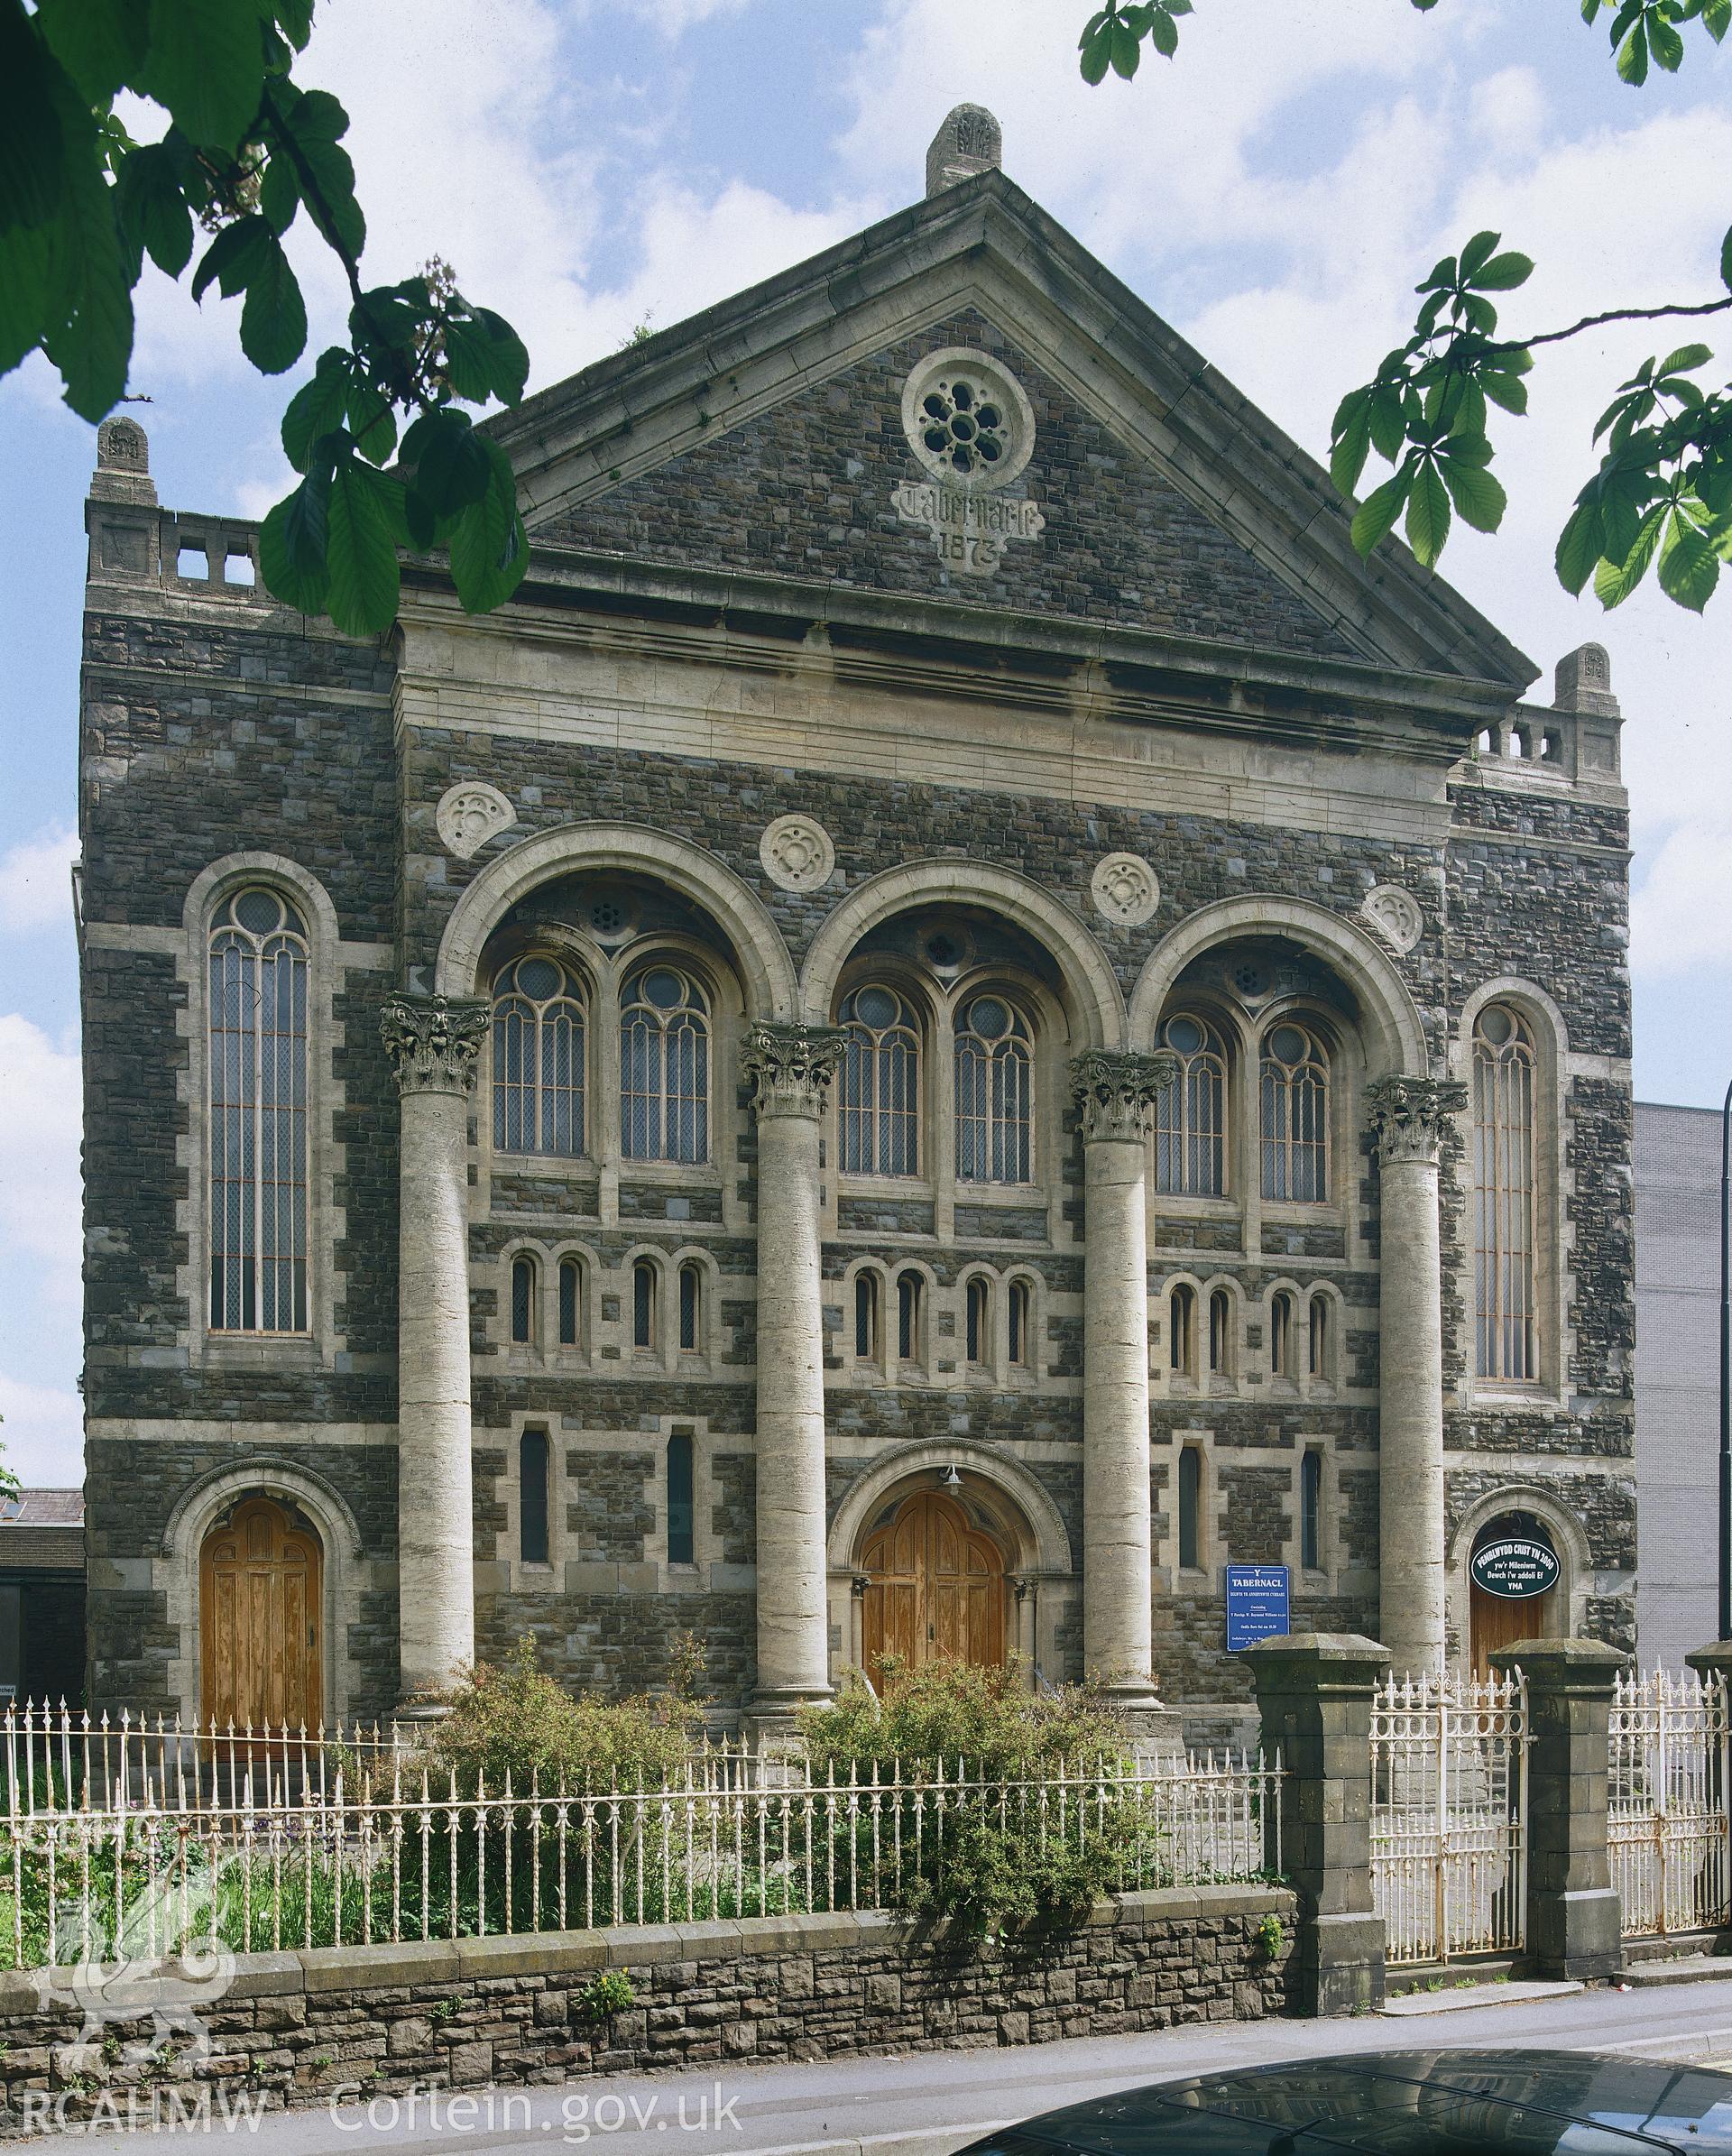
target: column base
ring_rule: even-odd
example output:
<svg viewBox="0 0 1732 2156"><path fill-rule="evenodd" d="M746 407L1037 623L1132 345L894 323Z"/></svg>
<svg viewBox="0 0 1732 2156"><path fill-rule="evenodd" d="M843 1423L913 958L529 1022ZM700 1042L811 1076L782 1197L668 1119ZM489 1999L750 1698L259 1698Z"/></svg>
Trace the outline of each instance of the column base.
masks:
<svg viewBox="0 0 1732 2156"><path fill-rule="evenodd" d="M394 1711L392 1718L395 1724L417 1731L429 1729L446 1718L451 1712L451 1702L447 1696L420 1692L406 1694Z"/></svg>
<svg viewBox="0 0 1732 2156"><path fill-rule="evenodd" d="M758 1763L760 1774L768 1772L789 1778L804 1772L808 1752L798 1723L801 1710L831 1703L831 1692L761 1692L754 1696L742 1716L741 1733L746 1747Z"/></svg>
<svg viewBox="0 0 1732 2156"><path fill-rule="evenodd" d="M1184 1762L1183 1719L1179 1710L1164 1706L1149 1685L1129 1682L1098 1687L1098 1696L1125 1725L1138 1759L1147 1764L1169 1767Z"/></svg>

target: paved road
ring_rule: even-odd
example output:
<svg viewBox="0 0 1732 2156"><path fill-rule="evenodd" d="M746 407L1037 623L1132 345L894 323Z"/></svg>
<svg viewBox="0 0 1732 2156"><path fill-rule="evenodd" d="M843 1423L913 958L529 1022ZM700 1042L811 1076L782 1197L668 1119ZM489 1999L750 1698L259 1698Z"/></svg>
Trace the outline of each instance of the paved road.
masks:
<svg viewBox="0 0 1732 2156"><path fill-rule="evenodd" d="M1127 2087L1219 2068L1350 2050L1533 2045L1622 2051L1732 2066L1732 1983L1709 1983L1623 1994L1603 1991L1423 2016L1230 2025L1030 2047L624 2078L548 2089L439 2098L374 2097L371 2108L272 2113L253 2127L216 2134L262 2156L327 2156L327 2151L392 2150L394 2156L585 2147L591 2156L944 2156L994 2124ZM134 2134L79 2136L81 2149L143 2152Z"/></svg>

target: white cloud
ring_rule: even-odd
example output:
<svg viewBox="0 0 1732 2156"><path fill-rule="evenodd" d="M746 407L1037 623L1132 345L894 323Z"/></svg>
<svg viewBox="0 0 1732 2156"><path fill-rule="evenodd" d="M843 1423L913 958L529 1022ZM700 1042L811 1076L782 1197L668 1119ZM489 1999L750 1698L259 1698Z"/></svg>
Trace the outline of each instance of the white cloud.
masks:
<svg viewBox="0 0 1732 2156"><path fill-rule="evenodd" d="M1657 849L1632 908L1632 961L1637 971L1648 980L1675 979L1707 966L1732 966L1732 819L1722 807L1712 807L1675 825Z"/></svg>
<svg viewBox="0 0 1732 2156"><path fill-rule="evenodd" d="M73 917L69 870L79 852L78 835L71 828L52 828L18 843L0 858L0 929L23 935L48 927L69 926Z"/></svg>

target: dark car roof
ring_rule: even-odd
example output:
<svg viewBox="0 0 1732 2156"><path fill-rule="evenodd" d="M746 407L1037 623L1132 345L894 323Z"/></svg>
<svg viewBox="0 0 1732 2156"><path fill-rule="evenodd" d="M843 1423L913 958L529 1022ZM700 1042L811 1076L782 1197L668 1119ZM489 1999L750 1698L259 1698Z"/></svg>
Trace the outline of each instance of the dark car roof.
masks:
<svg viewBox="0 0 1732 2156"><path fill-rule="evenodd" d="M1048 2156L1056 2149L1095 2156L1319 2156L1331 2149L1387 2156L1476 2156L1489 2150L1524 2156L1629 2156L1643 2149L1732 2152L1732 2074L1605 2054L1515 2050L1383 2052L1294 2062L1157 2085L1051 2112L977 2142L963 2156Z"/></svg>

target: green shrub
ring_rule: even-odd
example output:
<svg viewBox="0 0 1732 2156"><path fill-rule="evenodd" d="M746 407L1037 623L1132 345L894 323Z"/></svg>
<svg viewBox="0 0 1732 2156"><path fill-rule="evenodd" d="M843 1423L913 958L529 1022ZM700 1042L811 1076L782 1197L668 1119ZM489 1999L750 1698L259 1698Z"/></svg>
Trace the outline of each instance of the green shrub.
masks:
<svg viewBox="0 0 1732 2156"><path fill-rule="evenodd" d="M809 1711L802 1719L815 1780L890 1782L899 1793L861 1805L839 1828L840 1862L880 1866L885 1847L899 1847L889 1891L907 1912L982 1932L1073 1925L1117 1879L1134 1872L1153 1856L1150 1828L1133 1790L1113 1788L1110 1777L1133 1766L1128 1734L1119 1718L1086 1688L1033 1695L1019 1667L985 1668L944 1661L912 1670L887 1657L880 1698L856 1680L831 1707ZM1064 1769L1108 1776L1088 1802L1055 1784Z"/></svg>
<svg viewBox="0 0 1732 2156"><path fill-rule="evenodd" d="M590 2022L600 2022L616 2013L627 2010L635 2003L635 1992L629 1975L623 1971L605 1971L597 1974L577 1991L576 1997L580 2014Z"/></svg>

